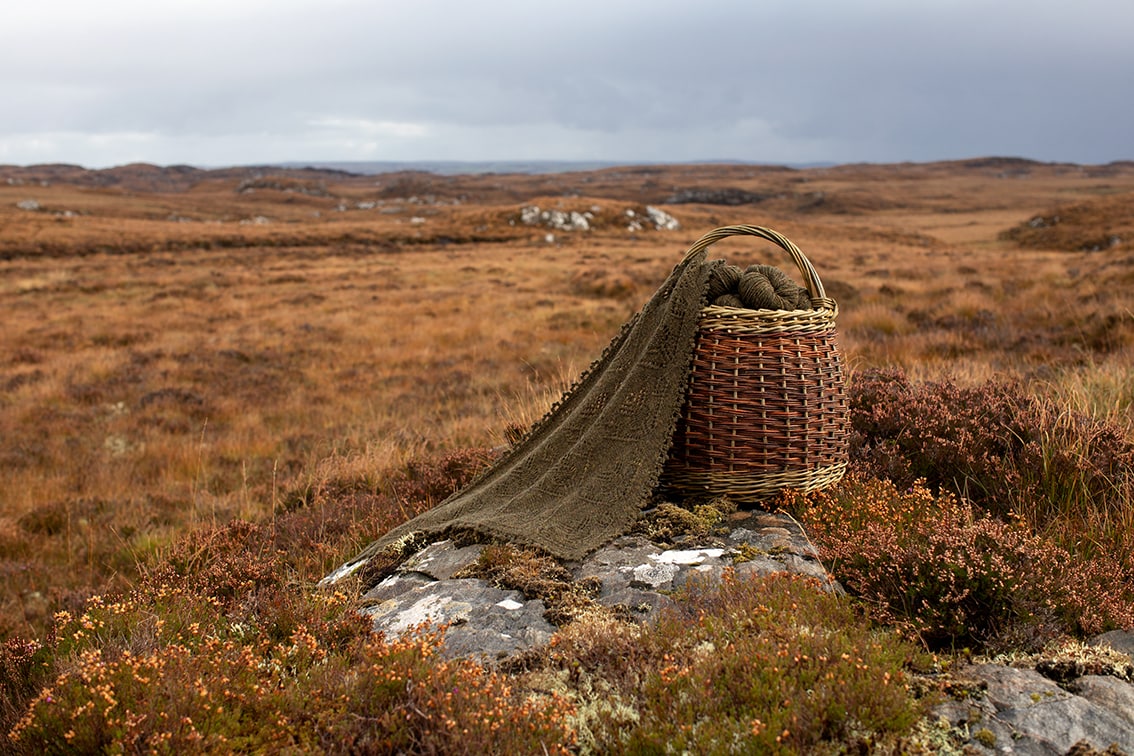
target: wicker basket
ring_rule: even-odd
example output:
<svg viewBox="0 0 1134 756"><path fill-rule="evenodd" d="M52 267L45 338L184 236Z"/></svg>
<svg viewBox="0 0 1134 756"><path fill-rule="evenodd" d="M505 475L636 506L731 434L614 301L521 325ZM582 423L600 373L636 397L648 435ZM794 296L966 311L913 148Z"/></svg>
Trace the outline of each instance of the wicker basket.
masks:
<svg viewBox="0 0 1134 756"><path fill-rule="evenodd" d="M715 229L692 245L685 259L730 236L749 235L772 241L786 251L801 271L815 308L810 310L762 310L709 306L702 310L685 402L662 478L663 485L685 496L727 496L741 503L763 500L786 488L804 491L827 487L842 478L847 465L848 416L843 365L835 334L836 303L828 297L812 264L791 241L772 230L756 226L740 225Z"/></svg>

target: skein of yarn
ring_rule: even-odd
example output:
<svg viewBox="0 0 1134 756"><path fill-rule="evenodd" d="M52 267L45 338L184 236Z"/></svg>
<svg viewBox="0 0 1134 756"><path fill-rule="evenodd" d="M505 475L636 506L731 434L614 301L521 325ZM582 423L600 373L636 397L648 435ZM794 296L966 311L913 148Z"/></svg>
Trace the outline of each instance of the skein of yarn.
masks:
<svg viewBox="0 0 1134 756"><path fill-rule="evenodd" d="M738 266L725 264L714 266L711 272L708 287L708 300L716 304L718 298L726 294L736 294L743 273Z"/></svg>
<svg viewBox="0 0 1134 756"><path fill-rule="evenodd" d="M799 285L780 269L769 265L752 265L742 271L737 265L718 265L710 276L708 298L714 306L737 307L750 309L789 310L799 310L812 309L811 295L807 289Z"/></svg>

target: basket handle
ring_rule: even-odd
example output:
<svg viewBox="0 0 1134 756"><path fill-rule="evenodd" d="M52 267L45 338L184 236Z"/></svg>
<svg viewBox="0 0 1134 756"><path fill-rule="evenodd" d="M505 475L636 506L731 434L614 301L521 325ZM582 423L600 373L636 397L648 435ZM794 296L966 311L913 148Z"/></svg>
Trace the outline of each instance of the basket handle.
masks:
<svg viewBox="0 0 1134 756"><path fill-rule="evenodd" d="M773 242L787 252L800 271L813 300L817 306L831 306L835 303L827 297L822 283L813 265L796 245L784 236L769 228L752 225L732 225L715 229L707 233L694 243L685 254L684 263L716 242L728 237L746 235L755 236Z"/></svg>

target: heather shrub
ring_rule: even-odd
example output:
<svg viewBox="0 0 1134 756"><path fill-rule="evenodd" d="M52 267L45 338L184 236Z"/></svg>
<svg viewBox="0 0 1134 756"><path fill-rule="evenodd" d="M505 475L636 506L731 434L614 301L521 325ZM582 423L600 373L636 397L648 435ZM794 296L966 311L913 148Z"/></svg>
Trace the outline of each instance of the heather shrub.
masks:
<svg viewBox="0 0 1134 756"><path fill-rule="evenodd" d="M952 491L998 514L1006 515L1011 511L1008 492L1020 485L1020 475L1013 462L1030 436L1021 419L1028 400L1003 385L989 384L974 389L960 387L948 382L913 385L901 371L871 371L857 376L851 385L849 398L852 431L851 458L870 472L893 480L899 488L906 488L920 478L933 488Z"/></svg>
<svg viewBox="0 0 1134 756"><path fill-rule="evenodd" d="M59 612L50 643L8 643L0 653L0 685L5 693L3 717L11 748L23 753L114 751L194 752L231 750L357 752L558 752L574 738L563 721L569 710L553 698L533 697L512 688L505 678L471 663L441 659L437 633L391 643L371 633L370 624L343 595L313 594L312 583L346 552L447 495L482 467L489 456L476 450L413 460L376 485L337 477L263 523L236 521L194 532L169 547L143 569L136 591L90 599L79 613Z"/></svg>
<svg viewBox="0 0 1134 756"><path fill-rule="evenodd" d="M968 389L946 381L912 385L900 371L870 371L855 378L850 390L852 460L868 473L892 480L900 490L922 479L933 491L950 491L1005 521L1022 516L1035 531L1054 535L1068 545L1079 543L1089 554L1097 545L1130 553L1127 534L1134 523L1134 446L1119 428L1027 395L1016 384L990 383Z"/></svg>
<svg viewBox="0 0 1134 756"><path fill-rule="evenodd" d="M262 526L240 520L219 527L203 529L192 533L168 549L159 563L146 570L142 585L150 588L175 583L199 596L208 597L228 606L264 586L280 582L280 558L272 548L270 535Z"/></svg>
<svg viewBox="0 0 1134 756"><path fill-rule="evenodd" d="M893 482L851 475L834 489L797 498L793 505L819 546L826 566L849 591L865 600L884 622L900 625L934 649L967 646L1005 647L1014 644L1037 648L1050 639L1066 634L1085 636L1134 624L1134 590L1116 578L1123 570L1114 560L1097 555L1089 561L1021 525L990 516L948 492L936 494L919 481L900 491Z"/></svg>
<svg viewBox="0 0 1134 756"><path fill-rule="evenodd" d="M485 448L470 448L452 452L441 456L410 460L403 469L393 476L390 485L392 491L398 499L425 503L430 506L440 502L475 478L497 455L493 450Z"/></svg>
<svg viewBox="0 0 1134 756"><path fill-rule="evenodd" d="M391 641L367 631L367 621L351 610L352 603L340 594L319 597L279 596L298 620L284 636L265 605L258 611L222 616L216 603L173 588L111 600L94 599L81 617L59 617L58 675L34 700L8 737L15 753L90 752L298 752L448 753L452 752L519 753L564 752L574 739L565 721L571 709L555 696L533 696L514 690L503 677L469 661L449 661L439 657L440 637L435 631Z"/></svg>
<svg viewBox="0 0 1134 756"><path fill-rule="evenodd" d="M30 641L19 638L11 638L0 645L0 732L6 732L23 713L30 700L36 696L52 672L52 650L49 645L38 641Z"/></svg>
<svg viewBox="0 0 1134 756"><path fill-rule="evenodd" d="M238 520L225 527L199 530L166 550L157 568L159 580L186 579L213 596L225 591L233 595L261 580L281 579L281 570L308 579L318 579L358 548L394 527L431 507L468 482L494 458L492 450L477 448L412 458L379 478L363 459L343 461L332 457L305 483L284 495L284 503L269 521L255 524Z"/></svg>
<svg viewBox="0 0 1134 756"><path fill-rule="evenodd" d="M380 476L376 475L372 459L367 454L344 458L334 455L324 460L301 482L283 495L279 508L285 512L315 505L325 505L361 495L390 497L402 504L419 505L427 508L439 502L467 483L496 457L496 452L488 448L477 447L456 450L442 454L426 454L413 457Z"/></svg>
<svg viewBox="0 0 1134 756"><path fill-rule="evenodd" d="M905 732L920 716L920 704L909 691L906 666L921 661L918 650L888 632L875 631L849 600L820 590L813 582L784 574L764 579L738 579L727 573L721 585L694 584L654 627L631 628L608 619L580 620L580 630L566 629L553 640L547 667L562 670L574 691L592 691L614 705L598 705L593 701L576 701L580 711L589 714L579 729L588 733L589 747L599 753L796 753L855 741L862 736L886 737Z"/></svg>

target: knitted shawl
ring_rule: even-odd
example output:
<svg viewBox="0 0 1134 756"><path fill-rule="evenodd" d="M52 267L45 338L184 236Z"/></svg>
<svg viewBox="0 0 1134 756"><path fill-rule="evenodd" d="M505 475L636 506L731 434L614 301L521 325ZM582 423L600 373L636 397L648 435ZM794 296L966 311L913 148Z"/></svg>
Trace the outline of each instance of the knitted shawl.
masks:
<svg viewBox="0 0 1134 756"><path fill-rule="evenodd" d="M367 547L349 564L357 564L407 536L418 534L438 537L461 531L539 548L564 560L576 560L629 530L651 498L668 455L685 396L700 314L706 298L710 273L723 262L706 263L704 250L683 260L641 310L628 321L599 358L532 429L491 468L436 507L395 528Z"/></svg>

